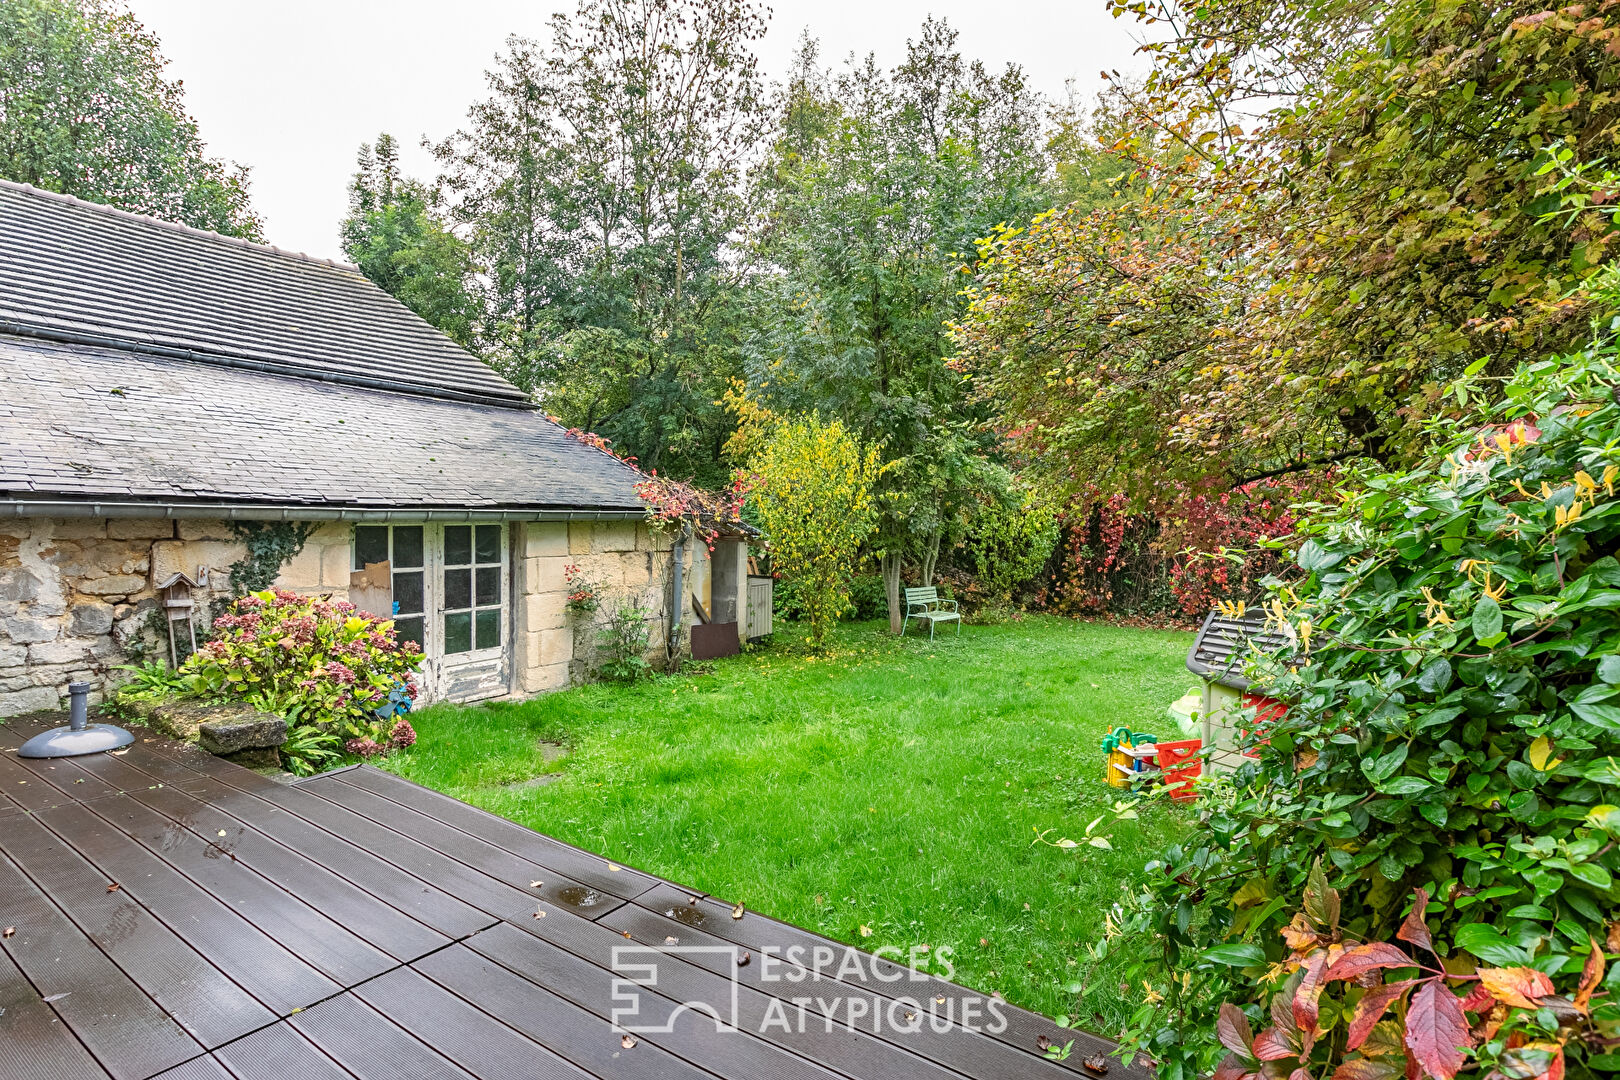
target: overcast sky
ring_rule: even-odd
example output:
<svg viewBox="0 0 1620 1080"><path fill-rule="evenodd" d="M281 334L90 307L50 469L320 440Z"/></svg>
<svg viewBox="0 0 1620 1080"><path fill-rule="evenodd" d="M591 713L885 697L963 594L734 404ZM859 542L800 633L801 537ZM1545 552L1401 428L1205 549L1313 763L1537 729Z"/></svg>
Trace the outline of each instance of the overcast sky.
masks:
<svg viewBox="0 0 1620 1080"><path fill-rule="evenodd" d="M161 39L172 77L184 80L187 101L213 154L251 167L253 199L271 243L288 249L341 259L337 227L346 209L346 188L359 144L387 130L405 144L405 171L426 178L434 173L431 158L417 146L423 136L438 139L459 127L469 105L484 93L483 74L509 33L541 37L551 11L572 8L572 0L128 0L136 15ZM1023 64L1035 89L1055 98L1070 77L1087 96L1101 87L1100 70L1140 71L1130 19L1111 19L1100 0L931 0L778 0L760 55L767 79L777 79L785 69L800 31L807 27L823 41L825 60L872 51L886 67L895 64L927 14L945 17L959 32L963 56L983 59L998 69L1009 60Z"/></svg>

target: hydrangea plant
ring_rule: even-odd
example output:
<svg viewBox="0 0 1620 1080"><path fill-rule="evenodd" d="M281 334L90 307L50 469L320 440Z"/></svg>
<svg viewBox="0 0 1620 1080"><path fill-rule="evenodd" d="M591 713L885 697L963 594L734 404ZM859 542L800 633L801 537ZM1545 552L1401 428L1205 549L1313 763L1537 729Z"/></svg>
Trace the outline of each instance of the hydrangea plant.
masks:
<svg viewBox="0 0 1620 1080"><path fill-rule="evenodd" d="M424 656L417 642L398 641L393 622L358 612L351 603L277 589L245 594L213 622L211 640L183 664L181 676L192 677L199 690L216 699L247 701L287 717L292 762L302 769L333 754L329 746L340 743L352 754L367 757L414 744L415 735L404 715L418 694L414 675Z"/></svg>

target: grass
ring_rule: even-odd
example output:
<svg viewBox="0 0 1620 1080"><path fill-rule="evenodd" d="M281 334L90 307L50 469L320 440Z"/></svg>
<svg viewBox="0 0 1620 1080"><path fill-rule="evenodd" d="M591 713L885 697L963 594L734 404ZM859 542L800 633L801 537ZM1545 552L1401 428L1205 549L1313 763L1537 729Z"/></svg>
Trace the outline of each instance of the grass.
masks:
<svg viewBox="0 0 1620 1080"><path fill-rule="evenodd" d="M591 851L864 948L950 945L956 981L1097 1031L1117 1031L1127 1011L1115 964L1089 971L1085 946L1103 932L1105 912L1151 851L1179 828L1178 811L1156 806L1139 820L1099 826L1113 847L1064 849L1033 843L1037 829L1076 839L1118 794L1103 783L1099 738L1118 724L1163 734L1167 706L1194 681L1181 665L1191 635L1039 617L945 634L936 643L891 637L878 623L845 626L829 656L806 655L790 623L771 647L713 664L711 673L656 679L633 686L592 685L517 704L430 707L413 717L420 741L385 768ZM543 787L508 786L553 771L562 778ZM547 762L541 741L562 742L567 756Z"/></svg>

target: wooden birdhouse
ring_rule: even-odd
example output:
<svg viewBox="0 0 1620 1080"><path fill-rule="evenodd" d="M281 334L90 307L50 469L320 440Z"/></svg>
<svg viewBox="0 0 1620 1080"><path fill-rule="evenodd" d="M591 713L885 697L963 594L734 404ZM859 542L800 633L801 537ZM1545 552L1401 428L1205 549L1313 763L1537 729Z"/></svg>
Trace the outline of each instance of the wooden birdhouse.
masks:
<svg viewBox="0 0 1620 1080"><path fill-rule="evenodd" d="M175 623L184 622L192 653L197 649L194 623L192 617L195 605L193 591L206 587L208 580L208 568L200 565L194 577L178 572L156 585L164 609L170 647L171 667L178 668L178 663Z"/></svg>

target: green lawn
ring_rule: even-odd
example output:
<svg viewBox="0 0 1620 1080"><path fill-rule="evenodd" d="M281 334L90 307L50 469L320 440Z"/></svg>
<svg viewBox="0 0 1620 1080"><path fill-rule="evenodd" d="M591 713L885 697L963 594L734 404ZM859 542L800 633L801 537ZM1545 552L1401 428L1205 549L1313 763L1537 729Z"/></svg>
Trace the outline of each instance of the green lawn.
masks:
<svg viewBox="0 0 1620 1080"><path fill-rule="evenodd" d="M1116 1032L1127 1010L1112 970L1090 972L1083 1003L1076 992L1087 967L1082 946L1102 933L1105 912L1151 850L1177 828L1177 811L1155 807L1140 820L1098 830L1112 835L1112 850L1033 845L1037 829L1077 838L1116 794L1103 783L1098 739L1118 723L1164 734L1166 707L1194 681L1182 666L1191 635L1033 617L1017 623L949 632L937 642L895 639L876 623L844 627L830 656L806 656L790 623L770 647L712 665L712 673L659 679L633 687L593 685L518 704L431 708L413 716L419 743L385 765L405 776L587 849L853 944L952 947L957 981L1049 1014L1067 1014L1094 1031ZM508 786L549 771L563 777L545 786ZM566 757L547 763L540 743L565 743Z"/></svg>

